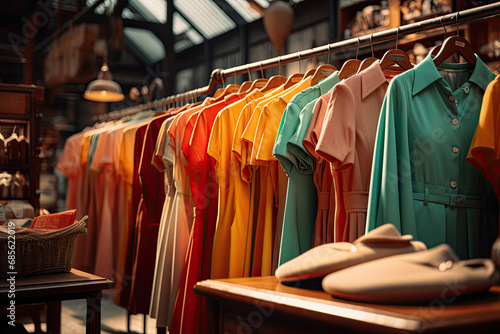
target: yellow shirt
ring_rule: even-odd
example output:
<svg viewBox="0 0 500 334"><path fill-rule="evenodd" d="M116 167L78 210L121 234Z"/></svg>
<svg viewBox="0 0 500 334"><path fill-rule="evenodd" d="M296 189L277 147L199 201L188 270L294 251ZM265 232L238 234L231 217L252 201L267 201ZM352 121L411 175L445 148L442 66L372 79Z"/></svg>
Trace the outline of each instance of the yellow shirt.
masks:
<svg viewBox="0 0 500 334"><path fill-rule="evenodd" d="M261 185L253 185L261 190L257 195L258 199L258 208L257 212L254 242L254 252L252 275L272 275L272 268L273 246L275 237L277 213L277 209L286 198L279 198L278 169L278 164L272 153L281 118L288 102L295 95L311 85L311 78L306 78L293 86L274 95L269 98L258 103L243 134L243 140L248 142L250 154L249 160L252 165L261 165L256 172Z"/></svg>
<svg viewBox="0 0 500 334"><path fill-rule="evenodd" d="M253 256L255 255L254 251L254 223L257 219L257 214L254 215L254 210L258 208L254 203L259 202L260 184L256 187L252 169L249 163L251 149L248 148L248 142L244 141L242 137L245 129L258 103L270 97L283 91L283 86L281 86L253 100L246 104L239 116L234 135L232 150L234 156L240 163L240 167L241 177L244 182L250 183L250 202L248 224L248 231L253 231L247 234L245 257L244 271L243 275L246 277L251 276L252 272ZM256 181L260 183L260 179Z"/></svg>
<svg viewBox="0 0 500 334"><path fill-rule="evenodd" d="M254 143L252 153L252 157L256 164L268 165L277 160L272 154L282 116L285 109L291 98L312 85L311 77L307 77L295 85L283 92L278 98L274 99L264 106L260 116L259 121L254 139Z"/></svg>
<svg viewBox="0 0 500 334"><path fill-rule="evenodd" d="M215 120L208 145L208 154L216 160L215 168L219 187L218 215L213 245L211 272L212 278L240 277L244 276L245 252L245 247L248 231L249 210L250 202L250 185L240 178L240 163L232 153L232 145L237 121L245 105L261 95L259 91L255 90L242 99L232 104L220 111Z"/></svg>

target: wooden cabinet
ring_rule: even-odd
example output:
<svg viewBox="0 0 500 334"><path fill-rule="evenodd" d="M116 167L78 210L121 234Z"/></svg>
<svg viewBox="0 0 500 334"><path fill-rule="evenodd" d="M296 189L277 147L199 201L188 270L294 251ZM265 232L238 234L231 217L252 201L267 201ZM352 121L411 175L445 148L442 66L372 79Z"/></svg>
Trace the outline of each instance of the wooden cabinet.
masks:
<svg viewBox="0 0 500 334"><path fill-rule="evenodd" d="M37 107L43 100L45 88L32 85L16 85L0 84L0 131L1 135L0 140L0 176L4 179L0 189L0 200L25 199L34 207L36 216L39 206L39 184L40 166L38 158L38 151L41 143L40 124L41 115L37 114Z"/></svg>

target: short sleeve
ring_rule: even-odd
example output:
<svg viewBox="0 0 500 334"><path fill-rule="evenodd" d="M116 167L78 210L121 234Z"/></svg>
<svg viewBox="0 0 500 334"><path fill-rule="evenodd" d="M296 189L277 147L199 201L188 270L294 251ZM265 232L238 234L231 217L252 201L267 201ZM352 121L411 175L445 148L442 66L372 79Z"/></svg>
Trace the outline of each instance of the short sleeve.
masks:
<svg viewBox="0 0 500 334"><path fill-rule="evenodd" d="M162 124L159 131L158 137L156 141L151 163L158 171L163 172L165 169L165 165L162 160L162 158L165 147L166 127L168 120L165 120Z"/></svg>
<svg viewBox="0 0 500 334"><path fill-rule="evenodd" d="M280 98L265 106L264 112L266 116L263 125L259 124L262 130L262 136L260 139L260 143L259 148L256 154L256 160L260 163L269 164L277 160L273 155L273 148L277 137L277 133L285 110L287 107L287 103ZM298 116L301 108L295 107L290 111L294 113Z"/></svg>
<svg viewBox="0 0 500 334"><path fill-rule="evenodd" d="M211 156L216 160L216 162L220 163L220 156L221 152L220 149L221 147L220 142L220 138L222 134L221 123L221 114L219 114L216 118L213 125L211 134L210 135L209 143L208 144L207 153Z"/></svg>
<svg viewBox="0 0 500 334"><path fill-rule="evenodd" d="M58 170L67 177L77 175L79 169L80 163L80 155L82 134L77 134L72 136L67 139L57 166Z"/></svg>
<svg viewBox="0 0 500 334"><path fill-rule="evenodd" d="M500 161L500 80L496 78L487 88L483 100L479 121L467 156L467 161L489 179L497 191L499 190Z"/></svg>
<svg viewBox="0 0 500 334"><path fill-rule="evenodd" d="M296 162L292 161L296 158L288 152L287 145L290 140L293 136L297 129L299 119L300 107L296 103L292 102L287 105L287 106L283 114L278 130L273 150L273 154L278 160L289 177L293 163L296 165Z"/></svg>
<svg viewBox="0 0 500 334"><path fill-rule="evenodd" d="M315 169L315 162L313 158L306 149L303 144L303 140L306 134L310 124L312 114L316 100L313 100L304 107L301 111L299 115L299 125L296 132L287 144L288 152L295 158L296 166L299 171L304 174L313 174Z"/></svg>
<svg viewBox="0 0 500 334"><path fill-rule="evenodd" d="M356 134L355 117L356 107L355 98L349 86L344 83L339 83L334 88L325 118L323 124L322 130L316 148L316 153L332 164L332 169L338 172L351 167L354 163L356 140Z"/></svg>
<svg viewBox="0 0 500 334"><path fill-rule="evenodd" d="M316 152L316 146L320 135L323 122L327 107L328 101L331 95L331 91L318 99L315 104L313 109L309 126L303 140L303 144L305 148L309 153L313 157L318 164L322 159Z"/></svg>

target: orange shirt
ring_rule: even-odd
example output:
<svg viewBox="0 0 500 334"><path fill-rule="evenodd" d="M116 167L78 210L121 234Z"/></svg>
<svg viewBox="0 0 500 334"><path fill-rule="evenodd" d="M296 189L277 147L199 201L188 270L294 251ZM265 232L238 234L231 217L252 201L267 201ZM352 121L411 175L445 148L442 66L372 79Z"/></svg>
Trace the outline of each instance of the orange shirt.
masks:
<svg viewBox="0 0 500 334"><path fill-rule="evenodd" d="M488 178L492 184L498 199L500 200L500 78L498 75L488 86L484 94L481 111L478 123L466 160Z"/></svg>

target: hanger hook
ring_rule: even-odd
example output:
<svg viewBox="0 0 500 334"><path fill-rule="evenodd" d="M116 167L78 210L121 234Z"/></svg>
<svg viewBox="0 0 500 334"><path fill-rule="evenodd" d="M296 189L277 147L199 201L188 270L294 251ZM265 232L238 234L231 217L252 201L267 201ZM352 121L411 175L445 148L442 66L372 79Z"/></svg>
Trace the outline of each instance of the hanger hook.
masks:
<svg viewBox="0 0 500 334"><path fill-rule="evenodd" d="M278 56L278 67L279 71L278 75L281 75L281 56Z"/></svg>
<svg viewBox="0 0 500 334"><path fill-rule="evenodd" d="M399 35L400 28L398 25L397 30L396 45L396 49L398 49Z"/></svg>
<svg viewBox="0 0 500 334"><path fill-rule="evenodd" d="M224 78L224 76L222 72L220 75L221 77L222 85L224 88L225 83Z"/></svg>
<svg viewBox="0 0 500 334"><path fill-rule="evenodd" d="M260 64L261 77L264 78L263 66L262 65L262 61L261 59Z"/></svg>
<svg viewBox="0 0 500 334"><path fill-rule="evenodd" d="M457 32L457 36L461 36L459 34L459 25L458 20L459 12L457 12L456 15L456 24Z"/></svg>
<svg viewBox="0 0 500 334"><path fill-rule="evenodd" d="M331 49L331 47L329 43L328 46L328 54L327 63L330 64Z"/></svg>
<svg viewBox="0 0 500 334"><path fill-rule="evenodd" d="M444 41L447 37L447 33L446 28L443 23L443 15L440 19L440 21L441 25L444 30L444 39L443 39Z"/></svg>
<svg viewBox="0 0 500 334"><path fill-rule="evenodd" d="M372 41L373 34L371 34L370 37L370 41L372 54L372 58L374 58L374 52L373 43L373 39Z"/></svg>
<svg viewBox="0 0 500 334"><path fill-rule="evenodd" d="M301 68L301 52L300 51L298 52L299 58L299 73L302 73Z"/></svg>
<svg viewBox="0 0 500 334"><path fill-rule="evenodd" d="M236 72L236 67L234 67L234 84L237 84L236 79L236 74L237 70Z"/></svg>
<svg viewBox="0 0 500 334"><path fill-rule="evenodd" d="M360 39L361 38L357 37L358 46L357 47L356 55L356 59L358 59L358 56L360 44Z"/></svg>
<svg viewBox="0 0 500 334"><path fill-rule="evenodd" d="M248 63L247 66L247 70L249 81L252 81L251 75Z"/></svg>

